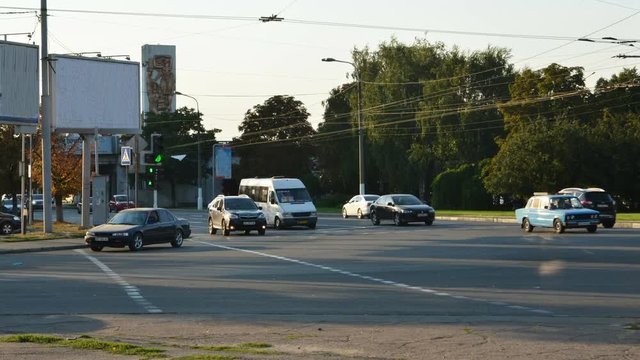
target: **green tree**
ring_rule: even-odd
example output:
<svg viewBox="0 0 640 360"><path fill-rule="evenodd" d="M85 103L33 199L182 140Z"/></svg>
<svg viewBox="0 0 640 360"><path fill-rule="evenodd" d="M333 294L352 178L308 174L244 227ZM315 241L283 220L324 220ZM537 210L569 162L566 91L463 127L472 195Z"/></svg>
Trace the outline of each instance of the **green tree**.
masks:
<svg viewBox="0 0 640 360"><path fill-rule="evenodd" d="M303 104L292 96L278 95L268 99L262 104L256 105L245 113L244 120L238 128L242 135L233 140L232 144L236 155L240 156L240 164L234 167L234 178L282 176L301 178L310 182L315 178L312 172L312 161L314 154L314 148L308 140L317 133L308 121L309 114Z"/></svg>
<svg viewBox="0 0 640 360"><path fill-rule="evenodd" d="M192 184L197 187L198 160L198 149L200 149L203 183L204 177L212 173L211 169L206 167L207 161L212 155L212 145L216 143L216 133L220 133L220 129L205 130L202 121L202 114L197 113L194 109L183 107L172 113L147 113L141 136L150 141L152 133L158 133L162 135L165 152L165 158L161 166L163 175L160 184L168 182L170 186L172 206L177 206L176 199L176 184ZM173 159L170 155L186 155L185 160L181 161Z"/></svg>
<svg viewBox="0 0 640 360"><path fill-rule="evenodd" d="M317 140L313 143L317 146L318 165L322 187L330 192L345 194L354 193L358 191L358 149L357 116L354 120L349 99L352 95L357 97L356 83L342 85L332 90L328 99L323 102L325 110L323 117L325 121L319 124Z"/></svg>
<svg viewBox="0 0 640 360"><path fill-rule="evenodd" d="M508 85L513 76L512 66L508 63L509 51L490 47L483 51L465 53L456 48L448 50L441 42L433 44L421 39L410 45L403 44L394 39L387 43L382 43L374 52L367 48L354 51L353 56L364 82L365 123L370 144L369 152L379 168L384 190L418 192L422 197L435 175L445 169L467 163L474 163L492 155L497 151L493 138L502 134L502 118L495 105L509 97Z"/></svg>
<svg viewBox="0 0 640 360"><path fill-rule="evenodd" d="M578 67L564 67L554 63L545 68L535 71L526 69L517 74L513 83L510 87L511 100L500 105L499 110L503 114L507 135L497 140L499 150L484 170L483 175L485 186L493 194L511 194L521 198L526 198L536 191L554 192L564 187L576 185L584 176L593 160L593 151L590 147L588 131L594 115L590 100L592 94L585 88L582 69Z"/></svg>

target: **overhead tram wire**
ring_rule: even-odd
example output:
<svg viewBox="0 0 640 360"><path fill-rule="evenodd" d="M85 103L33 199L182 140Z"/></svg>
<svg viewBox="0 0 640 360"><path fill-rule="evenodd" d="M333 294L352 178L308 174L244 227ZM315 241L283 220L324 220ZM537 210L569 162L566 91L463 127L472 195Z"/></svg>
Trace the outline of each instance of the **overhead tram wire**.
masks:
<svg viewBox="0 0 640 360"><path fill-rule="evenodd" d="M258 145L270 143L283 143L290 140L292 142L311 137L325 136L341 134L342 133L353 132L353 129L346 129L337 131L320 134L305 136L289 139L270 140L247 143L240 143L233 146L238 147L242 147ZM554 94L552 97L547 95L532 99L524 99L518 103L511 105L525 105L530 103L547 101L552 99L558 99L578 95L582 93L582 89L561 94ZM364 128L376 128L391 125L417 121L417 117L412 117L408 119L402 119L381 124L367 125ZM430 118L452 115L459 113L454 111L448 114L436 114L438 115L424 117L423 120ZM467 111L472 111L485 110L488 108L486 107L468 109ZM579 113L576 115L582 115L597 112L601 110L591 110L584 113ZM616 107L631 105L627 103ZM584 107L589 108L589 104L583 104ZM450 126L459 126L459 124L453 124ZM616 90L612 88L607 91ZM479 129L472 129L473 131L477 131ZM497 108L497 104L492 106ZM494 121L504 121L502 119Z"/></svg>
<svg viewBox="0 0 640 360"><path fill-rule="evenodd" d="M579 38L572 36L562 36L530 34L502 33L452 30L441 29L419 28L363 24L296 19L282 18L281 21L276 13L275 17L280 22L296 24L337 27L356 28L379 30L403 31L425 33L438 33L456 35L513 38L539 40L568 41L574 41ZM188 14L166 13L138 12L96 10L66 9L49 8L48 12L59 12L89 14L123 16L154 17L192 19L215 20L244 21L255 21L260 19L253 16L233 16L211 15ZM0 6L0 9L25 10L39 11L41 9L29 7L22 7ZM607 26L590 34L603 30L636 15L636 13ZM634 41L640 42L640 40L636 39ZM263 18L272 18L273 16Z"/></svg>

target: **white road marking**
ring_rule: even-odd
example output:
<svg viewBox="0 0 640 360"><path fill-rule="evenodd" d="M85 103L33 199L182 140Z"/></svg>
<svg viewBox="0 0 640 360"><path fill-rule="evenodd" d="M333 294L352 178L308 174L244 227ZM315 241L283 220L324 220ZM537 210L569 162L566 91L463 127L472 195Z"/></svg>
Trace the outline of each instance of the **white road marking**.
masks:
<svg viewBox="0 0 640 360"><path fill-rule="evenodd" d="M205 245L234 251L238 251L260 256L294 263L324 270L341 274L348 276L367 280L404 289L413 290L431 294L437 296L454 298L459 300L474 301L511 309L553 316L557 316L553 312L545 310L510 304L502 302L478 298L474 298L446 293L431 289L394 282L351 272L323 265L311 263L299 260L261 252L217 244L207 242L192 240L188 240L193 242Z"/></svg>
<svg viewBox="0 0 640 360"><path fill-rule="evenodd" d="M131 299L137 304L141 306L149 313L162 313L163 311L145 299L141 294L140 290L135 286L128 283L119 275L112 270L106 265L96 258L87 254L83 249L76 249L75 251L81 254L93 263L115 282L122 287L126 294Z"/></svg>

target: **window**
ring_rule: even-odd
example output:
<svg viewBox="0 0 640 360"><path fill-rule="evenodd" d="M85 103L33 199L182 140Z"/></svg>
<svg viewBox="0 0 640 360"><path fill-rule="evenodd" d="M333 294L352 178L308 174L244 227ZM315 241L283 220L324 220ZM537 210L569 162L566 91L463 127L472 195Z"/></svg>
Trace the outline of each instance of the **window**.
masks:
<svg viewBox="0 0 640 360"><path fill-rule="evenodd" d="M538 198L534 198L536 199L533 199L532 205L531 207L535 209L538 209L540 206L540 199Z"/></svg>
<svg viewBox="0 0 640 360"><path fill-rule="evenodd" d="M164 223L169 222L173 222L174 220L174 218L172 214L165 210L159 210L158 212L160 220L160 222Z"/></svg>

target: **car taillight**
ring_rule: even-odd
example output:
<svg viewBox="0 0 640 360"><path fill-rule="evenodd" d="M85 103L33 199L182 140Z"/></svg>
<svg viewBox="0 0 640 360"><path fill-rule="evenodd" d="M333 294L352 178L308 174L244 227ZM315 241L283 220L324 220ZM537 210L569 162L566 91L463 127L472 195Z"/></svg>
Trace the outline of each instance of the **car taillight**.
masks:
<svg viewBox="0 0 640 360"><path fill-rule="evenodd" d="M592 202L587 200L584 200L580 202L582 203L580 204L585 205L592 205Z"/></svg>

